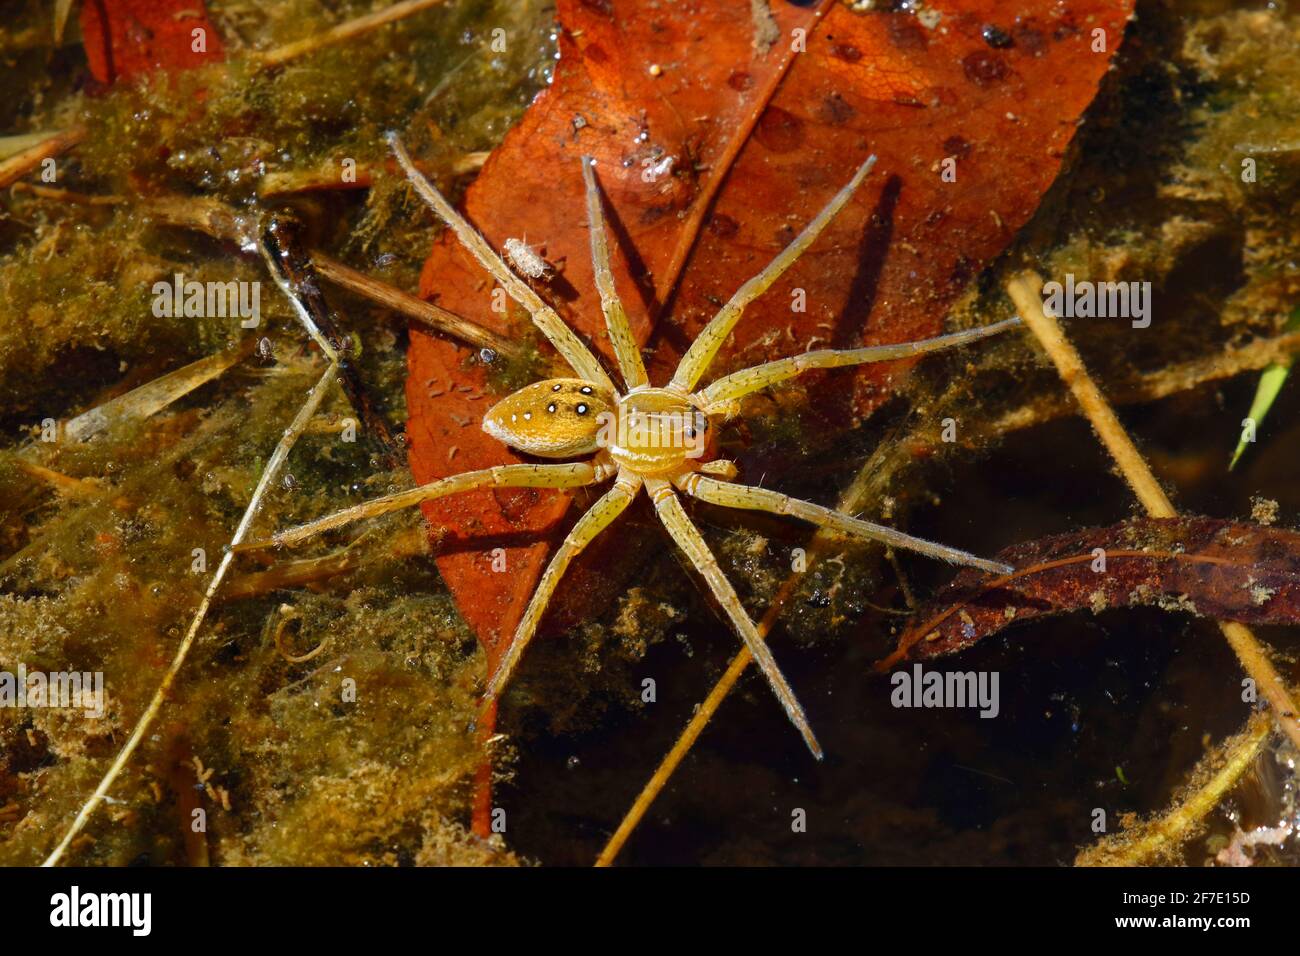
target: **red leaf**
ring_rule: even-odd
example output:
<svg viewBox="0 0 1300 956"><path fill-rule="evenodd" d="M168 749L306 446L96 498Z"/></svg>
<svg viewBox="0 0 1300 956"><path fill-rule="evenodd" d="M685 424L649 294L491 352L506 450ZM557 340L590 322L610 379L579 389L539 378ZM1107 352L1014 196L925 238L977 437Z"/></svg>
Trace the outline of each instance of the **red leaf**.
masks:
<svg viewBox="0 0 1300 956"><path fill-rule="evenodd" d="M1017 545L997 557L1019 569L1005 578L989 578L987 573L965 570L923 611L899 639L895 652L877 665L881 671L907 659L928 659L958 652L1010 625L1037 617L1089 608L1095 611L1111 607L1150 605L1248 624L1300 624L1300 532L1208 518L1181 518L1136 520ZM1105 551L1104 571L1099 569L1097 549Z"/></svg>
<svg viewBox="0 0 1300 956"><path fill-rule="evenodd" d="M784 246L872 151L881 158L868 184L799 264L748 311L735 333L735 349L748 363L801 351L816 340L838 346L919 338L939 333L945 310L971 277L1012 239L1045 192L1122 35L1132 0L953 0L926 4L927 24L908 12L853 13L842 3L823 2L815 11L774 1L775 40L764 49L765 26L751 21L751 4L729 0L653 6L631 0L559 0L560 57L554 79L490 158L465 198L466 214L498 249L511 236L539 245L550 262L563 262L563 295L546 295L568 321L610 357L592 279L579 155L592 154L611 210L617 281L640 341L652 341L651 382L660 383L715 308ZM494 667L526 604L548 551L547 535L566 513L568 496L557 492L482 491L426 504L429 523L449 533L437 564ZM467 367L470 350L412 329L407 390L412 471L418 481L519 459L477 428L488 403L482 367ZM492 282L447 233L436 243L423 271L421 294L501 332L506 326L491 307ZM903 366L866 366L857 375L860 412L883 401ZM791 313L793 288L807 290L808 312ZM491 548L506 547L506 573L493 572ZM957 182L943 182L940 163L955 157ZM798 30L805 31L806 52L793 53ZM781 334L772 348L755 345L776 330ZM1104 52L1093 52L1096 30L1105 38Z"/></svg>
<svg viewBox="0 0 1300 956"><path fill-rule="evenodd" d="M220 37L209 20L203 0L86 0L81 4L80 23L89 67L96 80L105 85L140 74L160 70L167 72L192 68L222 59L224 50ZM194 31L202 31L201 38Z"/></svg>

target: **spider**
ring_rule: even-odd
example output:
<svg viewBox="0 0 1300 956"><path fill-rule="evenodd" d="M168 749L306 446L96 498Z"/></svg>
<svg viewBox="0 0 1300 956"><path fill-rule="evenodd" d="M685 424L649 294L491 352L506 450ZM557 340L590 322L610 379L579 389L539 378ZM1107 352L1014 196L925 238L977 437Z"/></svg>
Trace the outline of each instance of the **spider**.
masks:
<svg viewBox="0 0 1300 956"><path fill-rule="evenodd" d="M666 530L709 587L815 758L823 754L798 700L732 586L681 503L679 493L716 505L792 516L840 534L874 540L940 559L997 573L1010 573L1011 567L761 487L735 483L738 471L733 461L705 459L705 436L716 423L738 414L740 398L813 370L899 359L958 346L1005 331L1020 322L1018 318L922 341L843 350L817 350L740 370L696 388L749 303L770 287L806 250L855 193L876 162L873 154L790 244L727 301L686 351L668 384L652 387L614 284L600 192L591 157L581 157L596 287L623 386L620 391L586 345L415 167L397 135L389 134L389 144L412 186L491 276L523 307L574 373L574 377L546 379L523 387L489 409L481 424L486 432L519 452L546 459L585 459L560 463L520 463L461 473L357 505L238 547L237 551L294 544L331 529L449 495L485 487L569 489L612 482L612 487L580 517L548 563L506 650L485 688L481 714L494 704L507 686L569 564L645 490Z"/></svg>

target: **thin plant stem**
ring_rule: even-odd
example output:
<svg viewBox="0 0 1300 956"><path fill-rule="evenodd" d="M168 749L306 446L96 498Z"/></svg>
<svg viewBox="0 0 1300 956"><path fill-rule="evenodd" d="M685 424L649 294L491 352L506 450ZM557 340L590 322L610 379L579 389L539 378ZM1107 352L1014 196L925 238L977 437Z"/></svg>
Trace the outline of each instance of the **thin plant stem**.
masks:
<svg viewBox="0 0 1300 956"><path fill-rule="evenodd" d="M1057 319L1044 309L1041 295L1042 279L1029 270L1014 277L1007 283L1007 291L1023 319L1055 364L1062 380L1072 392L1095 431L1142 505L1153 518L1174 518L1178 513L1108 402L1087 371L1077 351L1067 338ZM1300 724L1295 703L1265 650L1248 627L1237 622L1218 621L1219 627L1249 677L1253 679L1260 694L1270 704L1277 725L1300 748Z"/></svg>
<svg viewBox="0 0 1300 956"><path fill-rule="evenodd" d="M0 188L6 188L37 167L46 159L57 156L81 142L86 137L86 129L82 127L74 127L70 129L53 133L47 138L12 156L0 163Z"/></svg>
<svg viewBox="0 0 1300 956"><path fill-rule="evenodd" d="M1074 865L1084 867L1117 867L1138 865L1167 849L1180 845L1215 807L1219 805L1244 772L1249 769L1270 736L1272 725L1265 715L1254 713L1244 730L1201 761L1204 766L1223 759L1222 767L1201 786L1189 794L1164 815L1136 828L1088 847L1076 856Z"/></svg>
<svg viewBox="0 0 1300 956"><path fill-rule="evenodd" d="M252 58L264 67L276 67L320 49L346 41L430 8L444 4L447 0L405 0L375 12L347 21L321 33L265 51L251 53Z"/></svg>
<svg viewBox="0 0 1300 956"><path fill-rule="evenodd" d="M93 793L85 802L58 844L41 865L46 868L57 865L74 839L78 836L128 763L156 719L186 659L190 649L205 619L209 608L234 558L233 548L246 537L263 504L266 493L299 437L303 433L337 375L336 362L330 361L325 371L288 427L263 471L247 507L192 619L153 697L137 722L130 736Z"/></svg>

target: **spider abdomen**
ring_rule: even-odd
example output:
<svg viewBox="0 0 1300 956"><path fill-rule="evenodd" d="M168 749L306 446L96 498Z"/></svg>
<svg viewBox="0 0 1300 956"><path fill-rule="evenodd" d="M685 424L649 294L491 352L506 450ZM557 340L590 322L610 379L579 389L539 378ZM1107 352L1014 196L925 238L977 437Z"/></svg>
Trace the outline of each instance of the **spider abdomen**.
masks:
<svg viewBox="0 0 1300 956"><path fill-rule="evenodd" d="M707 444L708 420L702 411L681 395L664 389L649 388L636 391L619 400L614 426L600 441L617 463L640 474L650 476L672 473L680 470L687 460L703 458Z"/></svg>
<svg viewBox="0 0 1300 956"><path fill-rule="evenodd" d="M540 457L565 458L592 453L599 447L598 436L604 422L612 422L615 416L613 396L595 384L579 379L548 379L527 386L511 394L489 410L483 421L483 430L514 448Z"/></svg>

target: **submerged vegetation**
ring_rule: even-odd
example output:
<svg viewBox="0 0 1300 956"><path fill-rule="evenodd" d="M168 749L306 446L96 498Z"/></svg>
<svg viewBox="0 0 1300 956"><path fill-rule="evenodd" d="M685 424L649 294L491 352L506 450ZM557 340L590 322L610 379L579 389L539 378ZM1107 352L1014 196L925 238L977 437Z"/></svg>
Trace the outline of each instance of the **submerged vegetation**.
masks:
<svg viewBox="0 0 1300 956"><path fill-rule="evenodd" d="M147 75L103 89L87 83L75 32L55 45L47 4L14 0L0 39L9 96L0 115L12 136L80 128L85 138L59 159L56 187L30 175L8 190L0 223L0 543L0 669L103 671L108 687L107 715L0 708L0 863L38 863L97 782L152 694L281 433L319 374L310 343L257 256L160 213L216 200L243 217L278 209L301 220L312 248L402 290L415 291L433 227L387 159L382 132L401 128L435 181L459 187L548 81L555 53L551 5L535 0L459 0L269 70L252 57L370 11L366 2L209 3L226 61L183 73ZM492 761L518 836L481 839L467 830L481 753L471 733L485 660L434 568L420 515L407 513L362 528L334 550L241 561L227 582L159 722L74 851L76 863L357 864L589 862L664 744L727 664L727 632L644 519L631 513L615 593L567 595L514 690ZM743 804L745 794L797 790L804 766L755 680L665 808L691 835L642 849L644 860L778 861L1053 862L1090 842L1086 810L1102 799L1127 807L1128 823L1158 813L1191 775L1198 787L1226 762L1214 741L1239 731L1247 715L1208 637L1178 655L1193 626L1179 617L1112 610L1062 627L1049 654L1044 624L975 654L1033 688L1000 732L900 720L870 669L915 601L948 573L870 548L836 541L785 601L782 640L804 649L806 686L832 701L809 708L833 729L828 749L858 755L828 769L813 801L854 822L830 836L791 843L788 824ZM1287 319L1299 302L1300 16L1205 1L1188 10L1142 3L1128 43L1077 141L1067 170L1015 245L974 282L955 319L962 327L1009 316L1003 280L1028 261L1047 274L1154 283L1156 324L1140 336L1121 323L1075 322L1070 333L1111 398L1132 406L1156 470L1189 509L1246 517L1256 493L1278 500L1286 524L1299 512L1300 400L1283 395L1234 475L1225 470L1259 370L1288 356ZM721 447L751 475L780 474L782 489L984 553L1022 539L1124 517L1130 504L1088 441L1054 372L1020 342L918 365L901 394L865 422L824 429L815 380L756 397ZM297 447L257 522L281 528L412 482L368 440L336 440L352 410L335 389ZM1293 750L1256 728L1254 768L1151 858L1199 863L1229 849L1239 828L1294 814ZM713 549L756 617L779 596L806 536L778 520L699 510ZM405 422L405 319L361 296L330 286L326 295L359 345L358 372L391 424ZM119 419L87 443L42 441L42 431L193 361L229 349L246 349L234 367L145 419ZM264 281L256 341L234 319L156 315L151 289L179 273L196 282ZM647 721L640 683L647 664L679 687L644 740L626 730ZM521 357L494 359L491 382L505 392L539 365L533 332L520 322ZM983 753L1033 795L981 789L953 769ZM321 188L345 159L355 161L358 188ZM1049 768L1068 775L1079 796L1049 798ZM1255 848L1253 859L1293 862L1294 849ZM958 442L938 441L935 421L960 421ZM916 737L955 756L930 765ZM483 39L502 29L505 50L485 55ZM339 696L345 677L366 689L351 702ZM1057 726L1071 712L1093 740ZM1130 646L1142 628L1161 635L1146 649ZM1113 693L1122 703L1103 716L1099 699ZM1276 634L1283 655L1296 651L1294 636ZM1191 416L1216 423L1188 437Z"/></svg>

